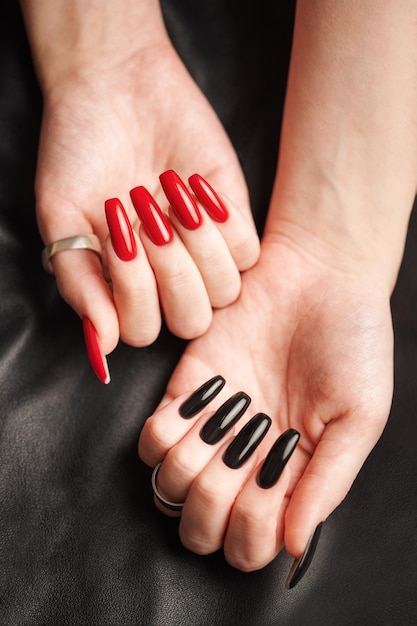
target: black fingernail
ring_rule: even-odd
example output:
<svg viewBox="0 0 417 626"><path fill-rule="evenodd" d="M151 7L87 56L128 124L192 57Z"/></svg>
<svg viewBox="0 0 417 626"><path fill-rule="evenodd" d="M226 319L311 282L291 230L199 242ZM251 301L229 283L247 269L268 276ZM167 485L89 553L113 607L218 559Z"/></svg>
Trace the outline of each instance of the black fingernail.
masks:
<svg viewBox="0 0 417 626"><path fill-rule="evenodd" d="M290 571L286 583L286 587L291 590L302 578L308 569L312 561L319 539L323 523L320 523L310 538L303 554L300 558L295 560Z"/></svg>
<svg viewBox="0 0 417 626"><path fill-rule="evenodd" d="M206 423L200 431L200 438L206 443L211 445L217 443L228 432L244 413L251 402L251 398L244 392L238 392L226 401L214 414Z"/></svg>
<svg viewBox="0 0 417 626"><path fill-rule="evenodd" d="M299 440L300 436L299 432L293 429L287 429L276 441L267 455L258 475L257 481L259 486L264 489L268 489L272 487L277 483Z"/></svg>
<svg viewBox="0 0 417 626"><path fill-rule="evenodd" d="M266 415L262 413L258 413L246 424L232 442L227 448L223 456L223 462L229 467L233 469L237 469L242 466L256 448L260 443L266 434L271 424L271 419Z"/></svg>
<svg viewBox="0 0 417 626"><path fill-rule="evenodd" d="M191 395L179 408L179 412L182 417L187 419L192 417L200 411L212 400L219 394L225 384L225 380L222 376L217 375L205 383L195 391Z"/></svg>

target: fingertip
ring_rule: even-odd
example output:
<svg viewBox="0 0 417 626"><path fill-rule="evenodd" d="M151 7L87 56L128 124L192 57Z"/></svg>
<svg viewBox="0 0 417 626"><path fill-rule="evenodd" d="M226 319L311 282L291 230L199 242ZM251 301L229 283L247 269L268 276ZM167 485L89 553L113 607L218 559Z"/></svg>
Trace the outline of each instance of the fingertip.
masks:
<svg viewBox="0 0 417 626"><path fill-rule="evenodd" d="M105 201L105 212L111 240L112 248L119 259L125 262L133 260L137 254L137 250L136 239L130 221L124 208L121 202L118 198L110 198Z"/></svg>
<svg viewBox="0 0 417 626"><path fill-rule="evenodd" d="M102 352L99 345L97 332L91 320L87 317L83 317L82 322L86 347L87 353L92 367L100 381L104 384L109 384L110 380L110 375L106 357Z"/></svg>
<svg viewBox="0 0 417 626"><path fill-rule="evenodd" d="M188 180L190 186L198 200L204 207L209 215L216 223L225 223L229 217L229 213L228 209L217 192L213 188L202 176L196 173L190 176Z"/></svg>
<svg viewBox="0 0 417 626"><path fill-rule="evenodd" d="M211 213L207 209L203 201L198 198L213 221L216 222L216 227L222 235L229 249L231 255L240 273L254 266L258 260L260 255L260 240L250 211L242 208L238 208L225 194L220 193L216 195L227 210L228 216L226 220L220 221L213 218Z"/></svg>
<svg viewBox="0 0 417 626"><path fill-rule="evenodd" d="M320 487L313 478L309 479L308 476L301 478L294 491L290 500L285 516L285 520L284 541L287 552L295 558L300 558L304 551L310 537L316 528L328 515L330 511L328 511L329 504L320 496Z"/></svg>
<svg viewBox="0 0 417 626"><path fill-rule="evenodd" d="M300 581L303 578L310 566L314 556L320 536L322 528L322 523L319 523L313 532L312 532L300 557L296 558L291 568L286 581L286 586L289 590L294 588Z"/></svg>

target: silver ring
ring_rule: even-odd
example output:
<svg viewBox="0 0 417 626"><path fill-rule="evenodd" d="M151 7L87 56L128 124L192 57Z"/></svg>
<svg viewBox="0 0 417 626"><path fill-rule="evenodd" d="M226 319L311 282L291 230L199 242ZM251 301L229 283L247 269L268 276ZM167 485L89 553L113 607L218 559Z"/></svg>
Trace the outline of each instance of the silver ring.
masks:
<svg viewBox="0 0 417 626"><path fill-rule="evenodd" d="M41 254L42 264L45 270L50 273L53 273L53 269L50 260L53 256L60 252L67 250L84 249L93 251L101 257L102 249L99 238L93 234L89 234L87 235L79 235L65 238L51 243L44 248Z"/></svg>
<svg viewBox="0 0 417 626"><path fill-rule="evenodd" d="M158 489L157 484L157 476L160 468L163 462L161 462L154 468L151 481L152 483L152 487L154 494L160 503L167 508L173 511L181 512L185 503L175 503L168 501L162 497Z"/></svg>

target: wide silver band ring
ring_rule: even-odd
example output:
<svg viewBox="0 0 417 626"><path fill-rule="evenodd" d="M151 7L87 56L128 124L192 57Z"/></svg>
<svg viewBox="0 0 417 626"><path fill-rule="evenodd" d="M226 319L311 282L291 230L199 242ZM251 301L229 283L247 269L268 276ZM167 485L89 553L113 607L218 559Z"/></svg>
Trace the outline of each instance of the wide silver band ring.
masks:
<svg viewBox="0 0 417 626"><path fill-rule="evenodd" d="M178 512L182 510L185 503L176 503L168 501L162 497L158 489L157 484L157 476L162 463L161 461L154 469L152 475L152 488L155 496L162 505L168 509Z"/></svg>
<svg viewBox="0 0 417 626"><path fill-rule="evenodd" d="M42 264L45 270L50 273L53 273L53 269L50 260L53 256L60 252L67 250L84 249L93 251L101 257L102 249L99 238L93 234L89 234L87 235L79 235L65 238L51 243L42 250L41 256Z"/></svg>

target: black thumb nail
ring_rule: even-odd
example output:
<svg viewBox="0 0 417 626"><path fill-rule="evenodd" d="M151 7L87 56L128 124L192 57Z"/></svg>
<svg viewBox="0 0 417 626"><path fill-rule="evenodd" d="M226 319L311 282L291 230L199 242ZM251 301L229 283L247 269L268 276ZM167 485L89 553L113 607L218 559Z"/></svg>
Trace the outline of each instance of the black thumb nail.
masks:
<svg viewBox="0 0 417 626"><path fill-rule="evenodd" d="M309 540L302 556L294 561L290 571L286 583L286 587L291 590L301 579L307 571L313 559L320 535L323 523L320 523L311 536Z"/></svg>

